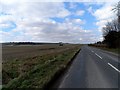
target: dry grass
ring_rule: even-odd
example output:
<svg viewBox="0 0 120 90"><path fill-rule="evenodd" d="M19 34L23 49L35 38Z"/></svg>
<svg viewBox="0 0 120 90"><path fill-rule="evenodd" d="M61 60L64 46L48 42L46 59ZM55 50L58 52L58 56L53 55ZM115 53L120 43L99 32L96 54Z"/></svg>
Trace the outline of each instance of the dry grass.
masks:
<svg viewBox="0 0 120 90"><path fill-rule="evenodd" d="M49 45L45 46L14 46L10 48L11 47L5 47L2 49L7 51L3 51L4 56L3 59L4 59L3 66L3 79L4 87L9 88L40 88L44 87L44 85L50 81L56 72L62 68L64 68L71 59L80 48L80 45L65 45L61 47L56 45ZM7 58L5 57L6 55L7 57ZM27 58L26 56L27 54ZM8 55L10 56L7 56Z"/></svg>

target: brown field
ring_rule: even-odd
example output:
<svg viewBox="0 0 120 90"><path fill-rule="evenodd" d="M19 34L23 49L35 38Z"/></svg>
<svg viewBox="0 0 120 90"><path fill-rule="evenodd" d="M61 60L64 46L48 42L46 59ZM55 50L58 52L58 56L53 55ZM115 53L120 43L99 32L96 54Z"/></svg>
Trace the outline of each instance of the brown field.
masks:
<svg viewBox="0 0 120 90"><path fill-rule="evenodd" d="M3 46L2 49L2 58L3 62L7 60L20 59L28 58L37 56L41 56L47 54L58 52L60 52L64 50L66 50L70 48L72 48L76 45L70 45L68 44L67 46L67 44L63 46L60 46L56 44L52 45L32 45L26 46L28 45L24 46L26 45L22 46L23 45L14 46Z"/></svg>
<svg viewBox="0 0 120 90"><path fill-rule="evenodd" d="M81 45L73 44L65 44L62 46L60 46L57 44L53 45L45 45L27 46L3 46L2 50L3 50L2 56L3 54L2 72L2 78L3 88L43 88L48 82L54 78L54 76L59 70L60 72L62 68L63 70L69 62L70 62L72 58L78 50L80 50Z"/></svg>

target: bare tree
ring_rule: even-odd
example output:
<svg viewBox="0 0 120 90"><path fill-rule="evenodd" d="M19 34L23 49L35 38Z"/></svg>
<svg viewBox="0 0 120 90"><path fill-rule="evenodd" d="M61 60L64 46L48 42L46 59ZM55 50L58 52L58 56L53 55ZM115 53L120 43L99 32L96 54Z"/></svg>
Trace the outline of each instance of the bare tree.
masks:
<svg viewBox="0 0 120 90"><path fill-rule="evenodd" d="M119 31L118 27L118 23L116 19L112 21L107 23L105 27L103 27L103 36L106 36L109 32L114 31L118 32Z"/></svg>
<svg viewBox="0 0 120 90"><path fill-rule="evenodd" d="M108 45L108 46L112 48L116 48L120 46L120 1L115 5L114 9L113 7L114 12L117 12L117 16L118 18L114 20L112 20L112 21L107 23L103 29L103 33L104 41L102 41Z"/></svg>
<svg viewBox="0 0 120 90"><path fill-rule="evenodd" d="M117 12L118 20L118 27L120 31L120 1L119 1L112 10L115 12Z"/></svg>

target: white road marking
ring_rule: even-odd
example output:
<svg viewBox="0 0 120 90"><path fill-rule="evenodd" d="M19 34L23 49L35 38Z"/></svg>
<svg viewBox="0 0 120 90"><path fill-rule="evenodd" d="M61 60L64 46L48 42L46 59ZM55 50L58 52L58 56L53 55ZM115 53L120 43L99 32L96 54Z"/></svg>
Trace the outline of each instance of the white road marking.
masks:
<svg viewBox="0 0 120 90"><path fill-rule="evenodd" d="M100 57L96 52L95 55L96 55L101 59L102 59L101 55Z"/></svg>
<svg viewBox="0 0 120 90"><path fill-rule="evenodd" d="M62 82L63 84L67 78L69 75L70 74L67 74ZM62 83L59 87L60 89L62 87Z"/></svg>
<svg viewBox="0 0 120 90"><path fill-rule="evenodd" d="M93 53L95 52L93 51L92 51Z"/></svg>
<svg viewBox="0 0 120 90"><path fill-rule="evenodd" d="M120 70L119 70L114 66L112 64L108 63L108 65L112 67L114 69L120 73Z"/></svg>

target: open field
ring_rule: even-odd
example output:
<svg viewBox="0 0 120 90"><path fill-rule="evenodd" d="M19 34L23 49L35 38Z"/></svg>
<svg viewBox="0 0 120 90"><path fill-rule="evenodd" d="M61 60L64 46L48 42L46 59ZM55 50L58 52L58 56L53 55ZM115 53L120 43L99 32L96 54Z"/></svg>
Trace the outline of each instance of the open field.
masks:
<svg viewBox="0 0 120 90"><path fill-rule="evenodd" d="M64 68L65 68L68 63L78 50L80 49L81 45L75 45L67 44L63 46L55 45L51 45L27 46L7 46L3 47L3 71L2 69L3 78L2 76L4 86L2 87L9 88L41 88L45 87L46 84L54 77L55 73Z"/></svg>
<svg viewBox="0 0 120 90"><path fill-rule="evenodd" d="M19 58L19 59L22 58L20 59L25 58L29 58L35 56L41 56L45 54L50 54L51 53L63 51L65 49L67 49L73 47L73 45L65 45L62 47L58 46L60 45L55 44L53 45L30 45L26 46L28 45L24 45L10 46L3 46L2 49L2 57L3 61L16 59Z"/></svg>

